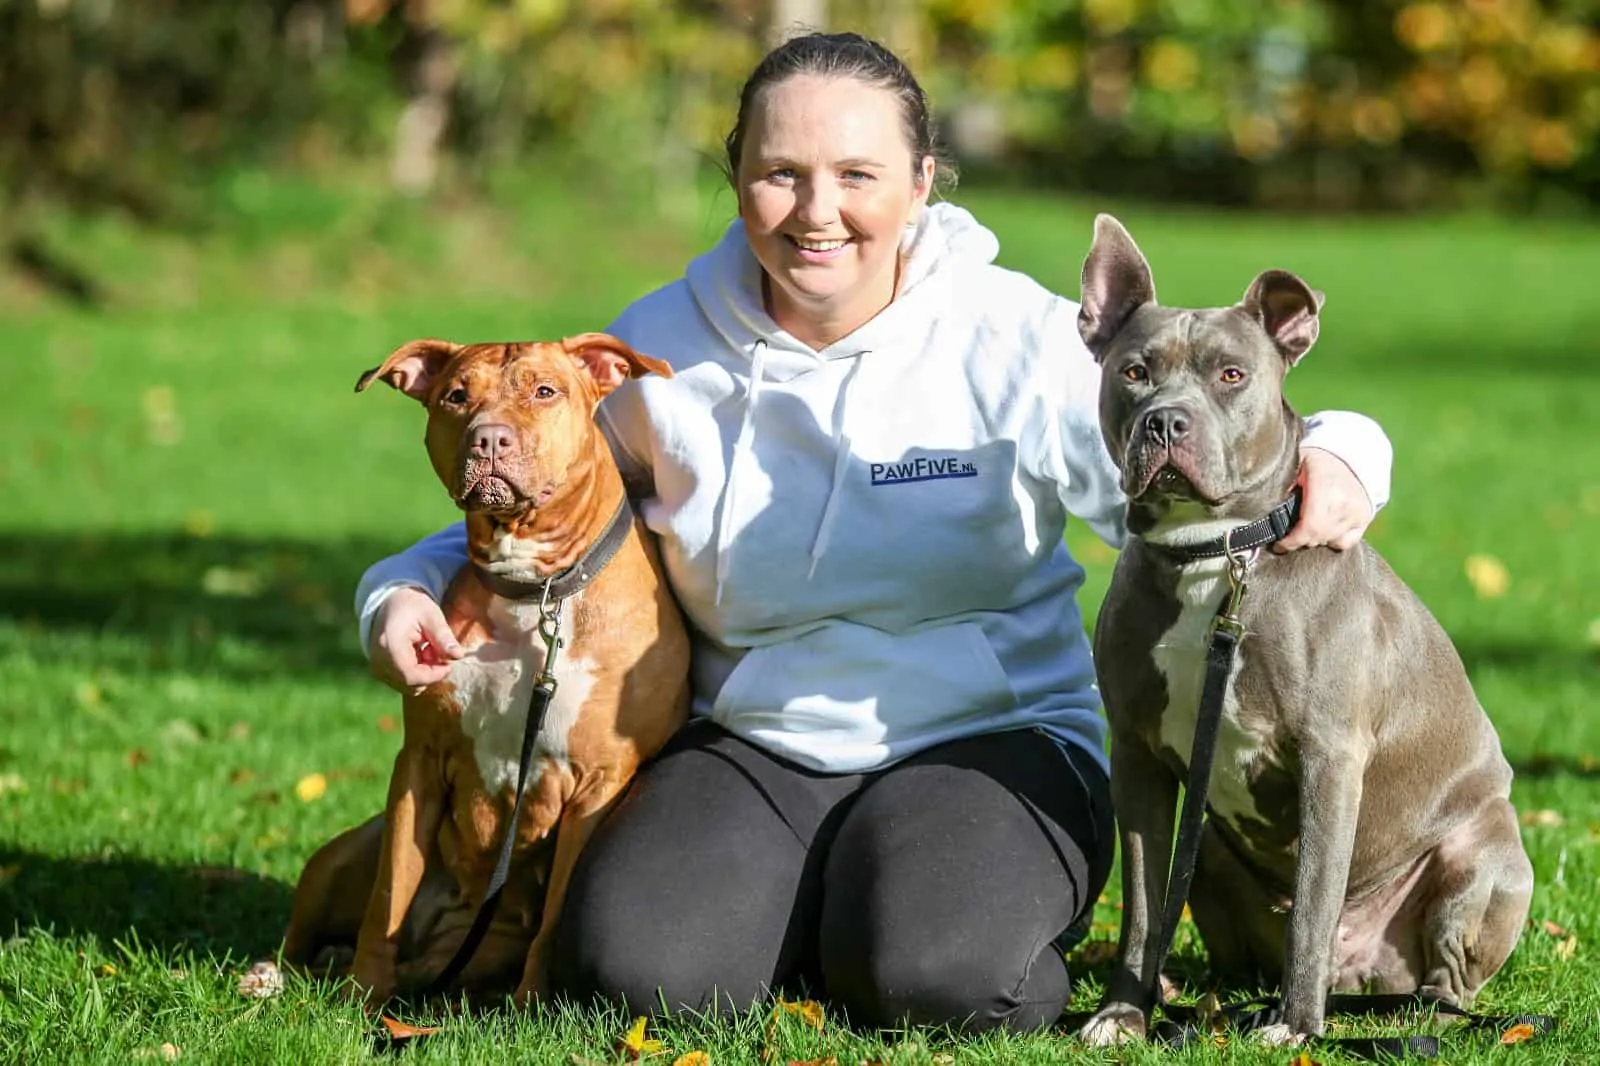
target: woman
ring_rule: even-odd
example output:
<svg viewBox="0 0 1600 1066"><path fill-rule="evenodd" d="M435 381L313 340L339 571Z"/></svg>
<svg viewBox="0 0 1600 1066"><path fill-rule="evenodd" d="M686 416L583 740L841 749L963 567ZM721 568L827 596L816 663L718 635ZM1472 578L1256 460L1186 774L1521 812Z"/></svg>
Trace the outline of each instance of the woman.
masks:
<svg viewBox="0 0 1600 1066"><path fill-rule="evenodd" d="M998 242L962 208L928 204L938 165L924 93L901 61L877 44L849 34L801 36L770 53L747 81L727 150L741 215L716 248L690 263L684 278L630 305L609 331L674 366L676 377L632 381L606 400L599 413L643 518L659 538L667 575L695 630L695 718L650 766L584 852L554 948L549 977L560 993L624 999L638 1009L746 1006L775 986L808 982L859 1023L1040 1027L1058 1017L1070 990L1061 948L1075 941L1107 876L1114 846L1100 711L1076 594L1083 577L1060 538L1068 513L1119 544L1124 502L1097 427L1097 370L1075 331L1076 305L993 263ZM459 526L369 570L356 597L376 675L400 689L439 681L459 651L434 601L465 557ZM1305 517L1285 546L1353 545L1388 492L1388 441L1371 421L1347 413L1318 419L1304 452Z"/></svg>

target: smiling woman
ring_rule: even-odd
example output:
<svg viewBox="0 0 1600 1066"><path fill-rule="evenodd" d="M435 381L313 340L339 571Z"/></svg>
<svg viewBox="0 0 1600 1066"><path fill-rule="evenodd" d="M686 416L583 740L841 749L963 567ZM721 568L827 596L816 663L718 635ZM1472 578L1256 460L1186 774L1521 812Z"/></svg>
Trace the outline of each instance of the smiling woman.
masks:
<svg viewBox="0 0 1600 1066"><path fill-rule="evenodd" d="M999 241L960 206L929 202L939 168L926 100L906 65L876 42L847 34L803 36L779 46L749 77L726 149L740 216L682 278L625 308L609 332L670 364L675 375L626 382L597 411L692 632L693 720L640 775L578 862L550 963L555 990L668 1010L746 1007L780 986L818 988L856 1023L1038 1028L1056 1019L1070 993L1062 949L1077 941L1111 865L1111 816L1098 694L1076 596L1085 575L1061 541L1069 514L1115 545L1122 540L1126 499L1098 427L1099 370L1078 336L1078 305L995 263ZM357 596L375 674L400 688L448 677L455 643L434 601L465 559L459 527L368 570ZM1304 453L1302 544L1357 538L1387 494L1388 442L1370 421L1348 413L1311 426Z"/></svg>

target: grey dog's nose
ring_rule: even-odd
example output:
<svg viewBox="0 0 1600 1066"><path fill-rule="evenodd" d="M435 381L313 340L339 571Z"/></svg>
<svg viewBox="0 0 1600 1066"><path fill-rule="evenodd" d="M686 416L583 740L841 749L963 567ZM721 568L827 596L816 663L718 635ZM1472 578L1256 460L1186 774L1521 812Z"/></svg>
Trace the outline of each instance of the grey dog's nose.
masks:
<svg viewBox="0 0 1600 1066"><path fill-rule="evenodd" d="M491 423L477 427L474 433L472 450L475 457L492 460L512 451L515 439L513 430L508 425Z"/></svg>
<svg viewBox="0 0 1600 1066"><path fill-rule="evenodd" d="M1164 407L1149 411L1143 418L1143 425L1146 436L1153 441L1169 447L1184 438L1190 429L1191 422L1189 414L1180 408L1172 407Z"/></svg>

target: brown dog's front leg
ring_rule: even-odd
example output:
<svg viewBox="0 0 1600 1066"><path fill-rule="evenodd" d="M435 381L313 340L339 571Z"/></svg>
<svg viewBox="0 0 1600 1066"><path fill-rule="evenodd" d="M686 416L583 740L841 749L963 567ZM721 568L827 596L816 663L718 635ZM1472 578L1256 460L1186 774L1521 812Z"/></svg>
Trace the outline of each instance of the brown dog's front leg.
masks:
<svg viewBox="0 0 1600 1066"><path fill-rule="evenodd" d="M578 858L596 829L615 804L624 789L620 786L610 788L596 800L568 804L557 826L554 853L538 932L528 952L522 978L512 999L521 1007L547 995L546 956Z"/></svg>
<svg viewBox="0 0 1600 1066"><path fill-rule="evenodd" d="M427 857L436 837L444 805L436 763L424 750L405 747L397 756L391 777L378 868L358 937L351 973L358 993L379 1003L393 995L400 933L423 876Z"/></svg>
<svg viewBox="0 0 1600 1066"><path fill-rule="evenodd" d="M1113 803L1117 816L1122 858L1123 911L1117 961L1099 1010L1080 1032L1083 1039L1094 1046L1106 1046L1146 1034L1152 991L1159 978L1160 924L1164 904L1173 840L1178 781L1136 736L1114 736L1110 757Z"/></svg>
<svg viewBox="0 0 1600 1066"><path fill-rule="evenodd" d="M1346 894L1363 789L1364 754L1352 743L1347 749L1302 747L1300 754L1299 843L1294 895L1285 950L1283 1002L1285 1033L1264 1033L1264 1040L1281 1040L1322 1034L1327 996L1332 986L1335 940Z"/></svg>

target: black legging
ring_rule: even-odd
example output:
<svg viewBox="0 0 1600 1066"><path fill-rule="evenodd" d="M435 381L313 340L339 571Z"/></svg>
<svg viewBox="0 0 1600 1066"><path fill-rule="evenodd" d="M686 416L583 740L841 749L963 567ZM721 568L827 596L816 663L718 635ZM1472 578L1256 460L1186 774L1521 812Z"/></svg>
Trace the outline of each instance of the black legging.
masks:
<svg viewBox="0 0 1600 1066"><path fill-rule="evenodd" d="M579 861L554 942L550 968L553 990L570 997L627 1001L632 1010L741 1008L777 989L805 985L820 992L855 1025L919 1024L1030 1030L1053 1023L1067 1002L1071 982L1055 941L1089 912L1107 877L1114 847L1110 802L1104 774L1089 756L1034 729L991 734L940 745L876 773L839 775L816 774L774 757L707 720L697 718L640 772L623 801L596 833Z"/></svg>

